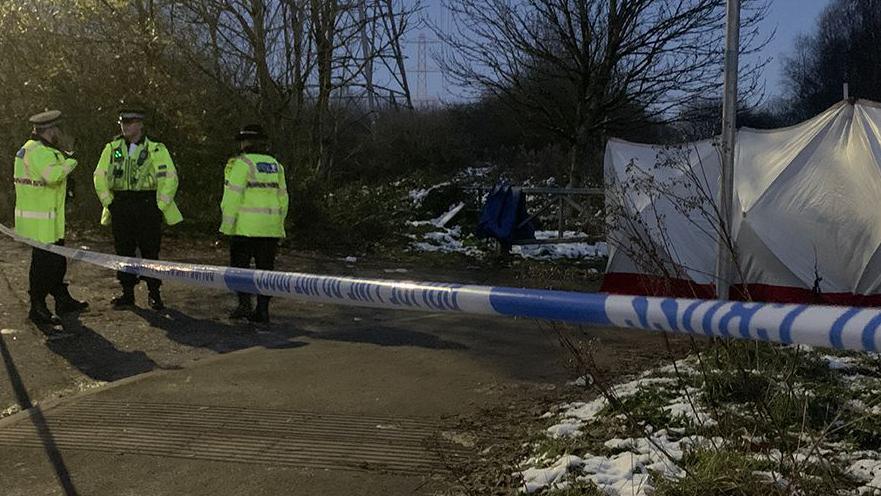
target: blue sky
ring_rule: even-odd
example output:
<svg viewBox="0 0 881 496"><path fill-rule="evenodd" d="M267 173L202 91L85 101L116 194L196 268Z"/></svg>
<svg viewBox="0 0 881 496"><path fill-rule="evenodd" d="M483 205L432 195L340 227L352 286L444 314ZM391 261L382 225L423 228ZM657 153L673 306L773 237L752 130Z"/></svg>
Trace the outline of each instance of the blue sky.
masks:
<svg viewBox="0 0 881 496"><path fill-rule="evenodd" d="M766 87L769 96L774 96L780 93L780 85L783 67L783 58L791 53L798 35L813 33L818 17L829 3L829 0L772 0L769 13L762 27L766 32L770 32L776 27L776 35L772 42L764 50L761 55L773 59L765 71Z"/></svg>
<svg viewBox="0 0 881 496"><path fill-rule="evenodd" d="M811 33L816 25L817 18L830 0L770 0L770 9L767 17L762 23L761 28L766 32L777 30L775 38L759 55L773 59L765 71L767 97L774 97L782 91L780 86L783 66L783 58L791 52L798 35ZM429 96L447 100L454 99L455 89L446 88L434 62L429 57L428 64L427 84ZM415 90L417 79L417 55L416 44L420 31L411 34L407 48L410 56L408 67L410 73L411 85ZM442 18L441 0L422 0L427 13L438 24ZM429 39L433 38L432 32L424 30ZM429 51L438 45L429 44Z"/></svg>

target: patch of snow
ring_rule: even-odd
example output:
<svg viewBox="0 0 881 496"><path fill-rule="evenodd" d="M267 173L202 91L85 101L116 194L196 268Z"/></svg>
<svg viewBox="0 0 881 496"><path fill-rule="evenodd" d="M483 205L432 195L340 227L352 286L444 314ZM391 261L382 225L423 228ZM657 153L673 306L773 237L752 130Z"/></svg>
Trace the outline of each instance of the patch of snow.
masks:
<svg viewBox="0 0 881 496"><path fill-rule="evenodd" d="M571 455L564 455L547 468L532 468L519 472L523 479L523 483L522 492L531 493L546 488L564 489L564 480L570 469L582 466L584 462L581 458Z"/></svg>
<svg viewBox="0 0 881 496"><path fill-rule="evenodd" d="M5 329L0 329L0 335L11 335L19 333L19 331L14 329L4 328Z"/></svg>
<svg viewBox="0 0 881 496"><path fill-rule="evenodd" d="M719 423L714 419L702 408L698 405L697 396L693 393L691 397L695 404L690 403L685 395L679 397L662 409L670 413L672 418L683 417L692 425L708 427L717 425Z"/></svg>
<svg viewBox="0 0 881 496"><path fill-rule="evenodd" d="M409 191L408 196L412 203L414 207L419 207L427 196L432 191L451 184L450 182L444 182L432 186L428 188L419 188Z"/></svg>
<svg viewBox="0 0 881 496"><path fill-rule="evenodd" d="M349 256L343 259L346 263L356 263L358 259L358 258L353 256Z"/></svg>
<svg viewBox="0 0 881 496"><path fill-rule="evenodd" d="M859 361L853 357L841 356L823 355L821 358L826 361L829 368L835 370L845 370L859 367Z"/></svg>
<svg viewBox="0 0 881 496"><path fill-rule="evenodd" d="M612 388L613 393L620 398L628 397L637 394L640 390L652 385L674 385L678 382L676 378L662 377L644 377L625 383L617 385Z"/></svg>
<svg viewBox="0 0 881 496"><path fill-rule="evenodd" d="M553 438L556 439L568 437L579 437L582 433L579 429L582 425L582 423L575 419L568 419L568 420L550 427L547 430L548 435Z"/></svg>
<svg viewBox="0 0 881 496"><path fill-rule="evenodd" d="M425 221L407 221L406 224L412 227L419 227L429 225L433 225L433 221L431 220L427 220Z"/></svg>
<svg viewBox="0 0 881 496"><path fill-rule="evenodd" d="M640 375L643 377L648 377L660 375L675 375L677 371L684 376L696 375L698 374L698 370L694 368L693 364L686 360L678 360L675 365L671 364L655 369L647 370Z"/></svg>
<svg viewBox="0 0 881 496"><path fill-rule="evenodd" d="M409 271L408 269L402 268L398 268L394 269L384 269L384 272L389 273L408 273Z"/></svg>
<svg viewBox="0 0 881 496"><path fill-rule="evenodd" d="M477 177L485 177L491 173L494 167L490 166L484 167L469 167L462 170L457 173L454 177L455 180L459 180Z"/></svg>
<svg viewBox="0 0 881 496"><path fill-rule="evenodd" d="M609 404L604 396L589 402L577 402L564 405L558 416L562 421L548 428L547 432L551 437L556 438L567 436L577 436L581 434L579 428L596 418L597 414ZM656 377L652 378L641 378L625 383L617 385L611 388L612 393L620 400L636 394L648 386L655 385L675 384L677 379L664 377Z"/></svg>
<svg viewBox="0 0 881 496"><path fill-rule="evenodd" d="M532 492L545 488L560 488L574 480L594 483L602 492L611 496L640 495L649 496L654 493L653 475L673 479L684 476L684 471L677 465L687 451L697 446L723 447L726 441L719 437L709 438L687 435L696 426L713 426L717 423L704 409L700 390L691 386L682 392L677 378L668 376L674 373L672 364L643 374L636 379L611 387L612 393L623 399L654 387L669 390L674 398L661 407L673 417L684 419L688 426L683 428L663 428L653 431L650 425L645 427L647 437L607 439L603 444L613 455L605 456L578 452L580 463L575 466L564 463L559 459L548 459L546 454L530 457L521 467L524 480L529 480L528 489ZM803 447L792 453L782 453L778 448L751 454L757 460L783 467L794 462L800 466L815 465L832 460L861 484L856 494L881 496L881 453L874 451L858 451L847 441L815 443L816 439L810 435L792 432L801 439ZM591 401L569 403L553 409L541 418L557 418L557 423L547 429L546 435L552 438L562 438L580 436L599 420L598 415L609 403L601 397ZM846 371L838 374L859 397L846 404L855 411L870 415L881 415L881 407L876 400L881 393L876 391L881 380L853 372L854 367L859 367L859 359L821 355L832 370ZM755 471L754 475L780 487L788 487L789 481L774 471ZM679 372L686 376L697 374L695 360L677 361ZM745 434L739 437L751 443L764 444L769 441L764 437ZM724 410L741 410L745 405L730 403L720 406ZM804 384L795 384L797 390L807 389ZM627 418L620 414L615 417L626 423ZM541 480L551 481L541 487ZM546 474L544 480L535 474ZM802 474L806 481L811 475Z"/></svg>
<svg viewBox="0 0 881 496"><path fill-rule="evenodd" d="M779 473L775 471L753 471L752 473L753 475L761 478L773 483L781 488L785 488L789 485L789 481L786 479Z"/></svg>
<svg viewBox="0 0 881 496"><path fill-rule="evenodd" d="M686 437L675 439L669 437L666 430L660 430L652 435L650 440L645 438L611 439L604 444L610 450L623 450L611 456L596 456L588 454L581 458L568 455L560 458L546 468L530 468L521 472L527 492L532 492L546 488L558 488L565 476L575 469L580 472L576 480L593 482L596 486L607 494L614 496L637 495L650 496L655 491L651 481L650 471L667 478L679 478L685 475L684 471L676 465L675 461L679 460L688 448L707 444L711 441L700 436ZM722 443L721 438L715 438L713 442ZM576 459L578 463L569 463Z"/></svg>
<svg viewBox="0 0 881 496"><path fill-rule="evenodd" d="M600 490L610 495L645 496L650 495L654 489L650 483L650 476L640 471L643 470L645 457L628 452L624 452L610 457L593 456L586 459L583 468L587 475L581 476L576 480L588 480L594 482Z"/></svg>
<svg viewBox="0 0 881 496"><path fill-rule="evenodd" d="M577 259L603 257L608 256L608 245L604 242L599 242L595 243L563 243L539 245L517 245L513 246L511 252L524 258L539 260L572 259ZM554 236L549 236L542 238L537 235L541 232L536 232L537 239L547 239Z"/></svg>
<svg viewBox="0 0 881 496"><path fill-rule="evenodd" d="M460 202L457 204L451 205L448 211L440 216L432 220L431 223L437 227L443 227L464 208L465 204L464 202Z"/></svg>
<svg viewBox="0 0 881 496"><path fill-rule="evenodd" d="M574 419L582 421L592 421L600 411L607 406L608 403L604 397L600 397L590 402L574 402L564 406L564 410L558 415L564 419Z"/></svg>
<svg viewBox="0 0 881 496"><path fill-rule="evenodd" d="M423 241L415 242L411 244L412 248L418 251L449 253L462 253L466 255L478 257L483 255L483 252L477 248L472 246L465 246L463 242L459 239L461 236L461 226L457 226L443 231L430 232L423 235Z"/></svg>
<svg viewBox="0 0 881 496"><path fill-rule="evenodd" d="M845 472L865 484L858 488L858 494L863 495L877 495L881 494L881 459L860 459L853 462Z"/></svg>
<svg viewBox="0 0 881 496"><path fill-rule="evenodd" d="M418 227L430 225L436 227L441 228L445 227L448 222L463 209L465 205L464 201L457 204L451 205L448 211L434 219L421 221L407 221L406 224L412 227Z"/></svg>
<svg viewBox="0 0 881 496"><path fill-rule="evenodd" d="M567 381L567 385L571 386L584 387L588 385L592 385L594 381L590 375L588 375L579 377L572 381Z"/></svg>

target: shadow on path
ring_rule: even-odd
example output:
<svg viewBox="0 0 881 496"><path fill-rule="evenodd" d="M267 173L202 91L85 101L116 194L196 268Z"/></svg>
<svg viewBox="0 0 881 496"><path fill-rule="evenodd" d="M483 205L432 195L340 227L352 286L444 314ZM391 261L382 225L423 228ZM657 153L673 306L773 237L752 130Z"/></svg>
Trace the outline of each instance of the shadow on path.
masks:
<svg viewBox="0 0 881 496"><path fill-rule="evenodd" d="M22 409L28 411L30 418L33 423L65 496L71 496L78 494L59 450L39 406L34 407L26 388L17 369L10 353L6 346L3 335L0 333L0 353L17 401Z"/></svg>
<svg viewBox="0 0 881 496"><path fill-rule="evenodd" d="M114 343L81 322L78 315L65 315L63 319L64 333L70 336L62 339L50 339L46 341L46 347L53 352L64 358L73 366L92 379L103 381L112 381L153 370L158 368L157 364L142 351L124 351L117 348Z"/></svg>

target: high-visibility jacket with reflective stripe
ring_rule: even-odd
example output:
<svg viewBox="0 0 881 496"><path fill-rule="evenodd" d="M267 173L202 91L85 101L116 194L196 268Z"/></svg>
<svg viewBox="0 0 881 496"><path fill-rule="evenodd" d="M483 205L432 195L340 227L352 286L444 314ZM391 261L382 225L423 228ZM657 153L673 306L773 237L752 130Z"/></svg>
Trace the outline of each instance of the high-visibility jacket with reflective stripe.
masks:
<svg viewBox="0 0 881 496"><path fill-rule="evenodd" d="M96 193L104 208L100 224L107 225L111 222L108 206L112 203L115 191L156 191L157 206L162 211L166 224L173 225L179 223L183 218L174 200L178 185L178 179L175 166L167 149L162 143L152 141L145 137L129 155L129 145L124 138L118 138L106 145L99 160L93 176Z"/></svg>
<svg viewBox="0 0 881 496"><path fill-rule="evenodd" d="M281 238L285 237L284 225L289 203L283 166L273 157L265 154L247 153L232 158L228 161L225 171L224 193L221 205L222 215L221 234L254 237L268 237Z"/></svg>
<svg viewBox="0 0 881 496"><path fill-rule="evenodd" d="M77 165L76 160L66 157L62 152L35 139L30 139L16 154L14 165L14 180L16 195L15 212L15 230L21 236L45 243L53 243L65 237L65 206L67 178Z"/></svg>

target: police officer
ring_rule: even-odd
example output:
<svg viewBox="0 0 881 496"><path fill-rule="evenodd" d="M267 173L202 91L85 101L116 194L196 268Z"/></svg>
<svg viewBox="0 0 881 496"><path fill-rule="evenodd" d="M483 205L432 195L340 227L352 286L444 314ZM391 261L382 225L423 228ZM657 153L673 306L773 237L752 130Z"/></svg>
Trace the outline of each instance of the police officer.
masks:
<svg viewBox="0 0 881 496"><path fill-rule="evenodd" d="M16 194L15 215L15 230L21 236L43 243L63 246L65 234L65 206L68 175L77 167L77 161L61 148L60 143L65 137L59 126L61 119L61 111L51 110L31 116L29 120L33 127L32 136L16 154L14 165L14 181ZM56 325L61 321L49 311L46 305L46 296L51 294L55 302L55 310L58 315L86 310L89 304L72 298L64 281L67 265L65 257L34 247L32 254L29 276L30 309L29 319L39 325Z"/></svg>
<svg viewBox="0 0 881 496"><path fill-rule="evenodd" d="M122 133L105 146L94 173L94 186L103 208L101 225L111 225L116 253L122 256L134 257L139 249L141 258L156 260L159 256L163 221L169 225L177 224L183 220L174 199L179 184L175 166L167 149L163 144L149 139L145 134L143 121L146 113L139 107L125 107L119 111L118 118ZM110 301L114 308L125 308L135 305L134 288L138 282L138 276L118 271L117 277L122 287L122 293ZM153 278L145 278L148 288L148 305L155 310L162 310L164 306L160 291L161 281Z"/></svg>
<svg viewBox="0 0 881 496"><path fill-rule="evenodd" d="M268 153L268 138L260 125L246 125L237 134L241 153L228 161L225 170L224 192L221 204L222 216L221 233L230 236L230 266L248 269L253 258L257 270L273 270L279 240L285 236L284 224L288 209L288 197L283 166ZM258 296L256 310L252 310L251 294L238 293L239 306L230 314L230 318L246 318L254 322L269 323L269 296Z"/></svg>

